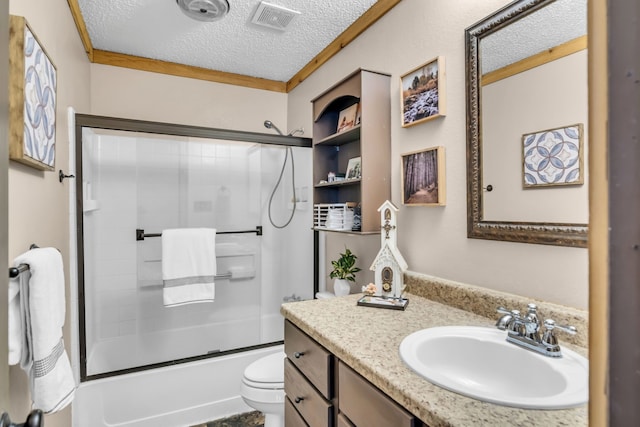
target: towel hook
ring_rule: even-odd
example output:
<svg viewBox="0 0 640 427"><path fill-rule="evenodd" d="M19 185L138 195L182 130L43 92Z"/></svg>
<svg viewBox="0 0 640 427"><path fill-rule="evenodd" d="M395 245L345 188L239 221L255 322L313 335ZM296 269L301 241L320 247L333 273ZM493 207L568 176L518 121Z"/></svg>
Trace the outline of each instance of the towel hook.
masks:
<svg viewBox="0 0 640 427"><path fill-rule="evenodd" d="M67 175L61 170L59 170L59 175L58 173L59 181L61 184L65 178L75 178L75 175L71 174Z"/></svg>

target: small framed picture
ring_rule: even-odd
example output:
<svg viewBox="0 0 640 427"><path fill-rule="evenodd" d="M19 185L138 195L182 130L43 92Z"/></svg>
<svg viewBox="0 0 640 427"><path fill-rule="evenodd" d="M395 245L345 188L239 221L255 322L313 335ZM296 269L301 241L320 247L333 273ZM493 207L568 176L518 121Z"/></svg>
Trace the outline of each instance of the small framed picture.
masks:
<svg viewBox="0 0 640 427"><path fill-rule="evenodd" d="M402 186L403 204L413 206L444 206L446 201L445 176L445 152L443 146L438 146L419 151L407 153L402 155Z"/></svg>
<svg viewBox="0 0 640 427"><path fill-rule="evenodd" d="M446 100L445 85L445 64L444 57L439 56L401 76L401 97L402 127L408 127L445 115Z"/></svg>
<svg viewBox="0 0 640 427"><path fill-rule="evenodd" d="M356 122L356 114L358 110L358 104L354 104L340 111L338 120L337 129L336 133L339 133L354 127Z"/></svg>
<svg viewBox="0 0 640 427"><path fill-rule="evenodd" d="M345 179L349 180L350 179L360 179L362 174L361 167L361 157L356 157L349 160L345 176Z"/></svg>
<svg viewBox="0 0 640 427"><path fill-rule="evenodd" d="M554 186L580 185L584 183L583 148L583 123L526 134L522 135L523 155L523 189Z"/></svg>

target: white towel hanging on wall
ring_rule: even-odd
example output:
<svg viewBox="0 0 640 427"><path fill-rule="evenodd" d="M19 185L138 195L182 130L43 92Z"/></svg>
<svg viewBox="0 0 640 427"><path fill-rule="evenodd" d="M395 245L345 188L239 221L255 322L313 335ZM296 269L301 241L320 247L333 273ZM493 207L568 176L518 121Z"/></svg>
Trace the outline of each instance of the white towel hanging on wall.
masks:
<svg viewBox="0 0 640 427"><path fill-rule="evenodd" d="M10 363L19 364L29 375L31 395L34 408L40 409L47 413L57 412L69 404L73 399L76 387L68 356L64 347L62 333L65 317L65 283L62 256L56 248L34 248L14 259L14 266L27 263L30 268L11 281L9 293L9 345Z"/></svg>

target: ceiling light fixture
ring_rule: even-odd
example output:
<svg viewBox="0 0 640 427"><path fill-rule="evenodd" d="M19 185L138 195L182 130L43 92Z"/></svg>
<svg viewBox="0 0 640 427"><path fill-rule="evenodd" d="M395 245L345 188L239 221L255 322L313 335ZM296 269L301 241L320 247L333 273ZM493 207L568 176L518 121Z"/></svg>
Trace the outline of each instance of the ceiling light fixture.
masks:
<svg viewBox="0 0 640 427"><path fill-rule="evenodd" d="M210 22L218 20L224 17L229 11L230 7L227 0L176 0L176 2L185 15L193 19L200 21Z"/></svg>

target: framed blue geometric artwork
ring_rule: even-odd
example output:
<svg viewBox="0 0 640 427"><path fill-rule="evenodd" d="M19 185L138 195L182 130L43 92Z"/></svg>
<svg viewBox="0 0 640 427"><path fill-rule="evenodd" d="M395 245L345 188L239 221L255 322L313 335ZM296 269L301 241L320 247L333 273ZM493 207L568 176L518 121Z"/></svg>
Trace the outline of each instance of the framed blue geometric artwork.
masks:
<svg viewBox="0 0 640 427"><path fill-rule="evenodd" d="M530 188L554 186L580 185L584 183L583 148L583 124L575 124L568 126L526 134L522 135L523 171L523 188Z"/></svg>
<svg viewBox="0 0 640 427"><path fill-rule="evenodd" d="M53 171L55 166L56 118L56 95L57 81L56 68L24 17L10 15L9 72L9 149L10 159L23 163L40 170Z"/></svg>

